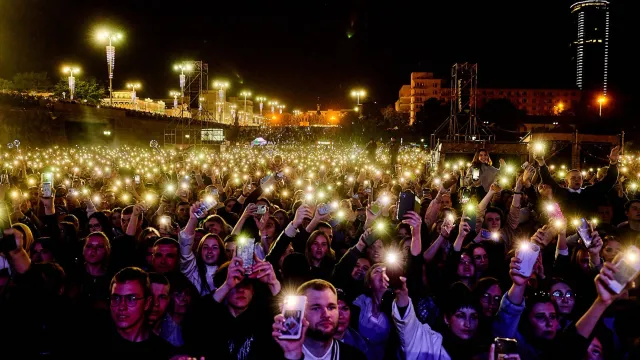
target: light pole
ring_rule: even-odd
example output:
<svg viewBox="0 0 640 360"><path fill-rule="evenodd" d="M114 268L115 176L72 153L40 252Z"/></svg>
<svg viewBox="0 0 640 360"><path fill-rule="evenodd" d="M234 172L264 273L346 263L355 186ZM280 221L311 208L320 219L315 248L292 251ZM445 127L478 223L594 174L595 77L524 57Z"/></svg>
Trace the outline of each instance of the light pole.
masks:
<svg viewBox="0 0 640 360"><path fill-rule="evenodd" d="M229 88L229 83L225 81L214 81L213 87L218 89L218 97L219 99L218 104L221 104L222 109L218 112L221 112L221 122L224 122L225 105L226 101L225 90Z"/></svg>
<svg viewBox="0 0 640 360"><path fill-rule="evenodd" d="M260 116L264 115L263 114L263 107L264 103L267 99L266 97L260 96L256 98L256 102L257 100L259 103Z"/></svg>
<svg viewBox="0 0 640 360"><path fill-rule="evenodd" d="M186 83L186 77L184 73L186 69L188 72L192 70L192 68L191 64L185 63L181 63L183 64L178 64L174 65L174 70L180 70L179 81L181 92L181 96L182 110L184 107L184 90Z"/></svg>
<svg viewBox="0 0 640 360"><path fill-rule="evenodd" d="M599 117L602 117L602 107L605 102L606 104L606 97L604 96L600 96L597 101L599 104Z"/></svg>
<svg viewBox="0 0 640 360"><path fill-rule="evenodd" d="M112 44L116 41L122 39L122 35L119 33L114 33L107 31L102 31L98 33L98 39L102 41L108 40L108 45L106 45L106 53L108 69L109 81L110 102L110 106L113 106L112 99L112 92L113 90L112 85L113 75L115 63L115 48Z"/></svg>
<svg viewBox="0 0 640 360"><path fill-rule="evenodd" d="M247 97L251 96L251 92L247 91L242 91L239 95L244 97L244 123L246 127L247 121Z"/></svg>
<svg viewBox="0 0 640 360"><path fill-rule="evenodd" d="M132 93L132 102L135 106L136 111L137 109L137 104L136 89L140 89L141 85L138 83L128 83L127 82L126 87L131 89Z"/></svg>
<svg viewBox="0 0 640 360"><path fill-rule="evenodd" d="M64 73L69 73L68 81L69 83L70 97L70 101L73 101L73 99L75 92L75 82L74 71L76 74L80 72L80 69L76 67L64 67L63 70Z"/></svg>
<svg viewBox="0 0 640 360"><path fill-rule="evenodd" d="M275 108L278 104L278 102L276 101L271 101L267 104L270 105L271 109L271 113L274 114L275 112Z"/></svg>
<svg viewBox="0 0 640 360"><path fill-rule="evenodd" d="M351 95L351 96L356 98L357 100L357 106L361 105L360 102L360 98L365 96L366 94L366 92L364 90L360 89L355 89L357 90L352 90Z"/></svg>
<svg viewBox="0 0 640 360"><path fill-rule="evenodd" d="M173 96L174 100L173 105L174 109L177 109L178 107L178 102L177 98L180 94L180 92L176 91L170 91L170 96Z"/></svg>
<svg viewBox="0 0 640 360"><path fill-rule="evenodd" d="M279 105L278 104L279 113L282 114L284 108L285 108L287 107L283 104Z"/></svg>

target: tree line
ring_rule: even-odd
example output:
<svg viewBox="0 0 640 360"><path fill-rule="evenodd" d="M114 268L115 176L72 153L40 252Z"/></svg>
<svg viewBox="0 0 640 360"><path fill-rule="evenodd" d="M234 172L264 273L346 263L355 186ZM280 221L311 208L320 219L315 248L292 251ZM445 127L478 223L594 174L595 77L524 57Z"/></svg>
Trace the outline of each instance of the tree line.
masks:
<svg viewBox="0 0 640 360"><path fill-rule="evenodd" d="M69 85L67 77L62 77L55 83L50 79L47 72L24 72L15 74L10 80L6 79L0 78L0 92L5 93L22 93L33 94L52 93L59 98L69 98ZM94 77L76 77L74 100L83 101L93 104L99 104L102 99L106 97L106 91L104 86L96 81Z"/></svg>

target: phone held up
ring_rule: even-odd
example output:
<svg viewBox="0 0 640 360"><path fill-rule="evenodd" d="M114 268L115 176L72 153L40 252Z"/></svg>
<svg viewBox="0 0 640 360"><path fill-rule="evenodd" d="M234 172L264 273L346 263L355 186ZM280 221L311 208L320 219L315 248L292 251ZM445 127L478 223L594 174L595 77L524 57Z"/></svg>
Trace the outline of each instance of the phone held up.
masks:
<svg viewBox="0 0 640 360"><path fill-rule="evenodd" d="M6 205L2 204L0 207L0 217L5 214L6 218L0 218L0 252L6 254L12 251L17 249L17 246L14 235L5 235L4 232L5 229L3 224L7 224L10 229L11 223L8 213Z"/></svg>
<svg viewBox="0 0 640 360"><path fill-rule="evenodd" d="M618 270L614 275L614 280L609 282L609 288L618 294L624 290L628 283L634 280L640 273L640 249L632 245L625 250L621 252L614 258L613 263L617 268Z"/></svg>
<svg viewBox="0 0 640 360"><path fill-rule="evenodd" d="M405 216L408 211L414 211L416 201L416 197L412 191L404 191L399 193L398 200L396 220L403 220Z"/></svg>
<svg viewBox="0 0 640 360"><path fill-rule="evenodd" d="M520 268L517 272L519 272L522 276L527 277L531 276L534 267L539 255L540 251L540 247L536 244L529 242L524 242L520 244L515 256L521 261Z"/></svg>
<svg viewBox="0 0 640 360"><path fill-rule="evenodd" d="M236 256L243 260L243 267L245 271L245 275L250 275L252 272L252 268L254 264L255 238L240 238L237 243L236 250Z"/></svg>
<svg viewBox="0 0 640 360"><path fill-rule="evenodd" d="M504 359L506 355L513 354L518 354L517 347L517 340L510 338L504 338L498 337L494 339L495 349L495 360L501 359L500 360Z"/></svg>
<svg viewBox="0 0 640 360"><path fill-rule="evenodd" d="M53 194L53 186L54 188L53 179L53 173L43 173L41 177L42 189L42 194L44 198L51 198Z"/></svg>
<svg viewBox="0 0 640 360"><path fill-rule="evenodd" d="M286 296L283 307L284 326L285 330L281 331L280 339L290 339L295 340L300 339L303 326L302 322L304 318L305 309L307 300L306 296Z"/></svg>

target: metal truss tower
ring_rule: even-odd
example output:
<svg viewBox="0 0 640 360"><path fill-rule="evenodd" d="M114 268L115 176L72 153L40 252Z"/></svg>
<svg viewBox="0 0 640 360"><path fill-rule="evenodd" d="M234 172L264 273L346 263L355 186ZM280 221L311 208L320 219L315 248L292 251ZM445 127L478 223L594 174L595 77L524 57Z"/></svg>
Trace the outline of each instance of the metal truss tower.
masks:
<svg viewBox="0 0 640 360"><path fill-rule="evenodd" d="M181 106L183 115L173 118L169 124L165 127L164 140L164 145L199 145L202 143L201 136L201 130L209 123L215 121L212 113L208 111L208 98L206 95L208 92L208 64L201 61L184 62L185 67L191 69L185 73L186 79L184 90L184 102Z"/></svg>
<svg viewBox="0 0 640 360"><path fill-rule="evenodd" d="M431 143L434 147L438 140L445 142L480 142L495 141L495 135L478 121L477 112L477 64L464 63L460 64L455 63L451 69L450 98L450 110L449 117L434 132L431 136Z"/></svg>

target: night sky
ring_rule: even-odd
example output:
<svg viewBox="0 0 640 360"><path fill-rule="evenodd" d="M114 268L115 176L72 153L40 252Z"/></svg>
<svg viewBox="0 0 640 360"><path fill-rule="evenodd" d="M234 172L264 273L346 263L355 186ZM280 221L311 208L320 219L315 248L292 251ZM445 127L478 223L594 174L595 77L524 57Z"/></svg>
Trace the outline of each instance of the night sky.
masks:
<svg viewBox="0 0 640 360"><path fill-rule="evenodd" d="M575 35L569 12L571 1L557 0L529 1L321 1L311 0L279 2L275 1L144 1L0 0L0 77L7 78L20 71L47 71L56 79L63 63L76 63L84 70L82 76L93 76L105 83L107 79L104 46L95 43L93 32L99 24L110 25L121 30L125 37L121 44L116 44L116 62L114 88L122 88L126 82L136 80L144 85L140 97L166 98L169 90L178 88L178 75L172 70L173 64L181 60L202 60L209 63L209 79L224 78L232 82L229 97L246 88L257 94L275 97L292 108L314 108L319 95L324 108L350 107L349 90L357 86L367 89L372 99L382 104L394 103L401 84L409 84L410 71L431 71L446 79L453 62L479 62L479 86L567 88L574 85L574 72L569 44ZM610 60L612 90L627 94L636 93L635 56L638 32L634 0L612 0Z"/></svg>

